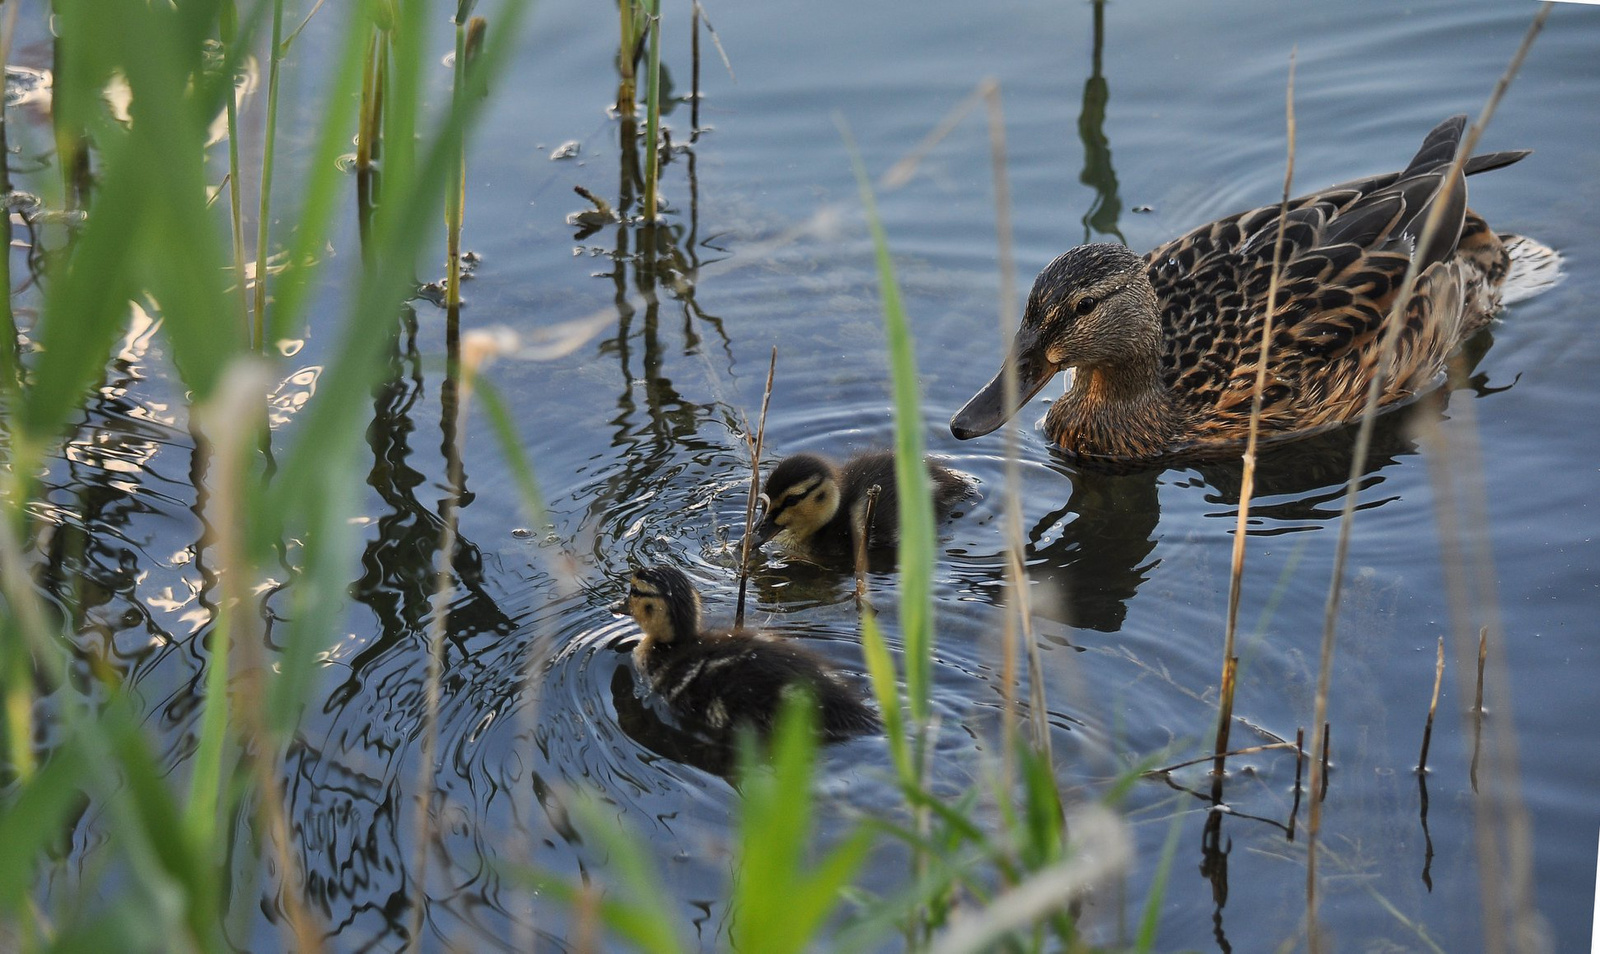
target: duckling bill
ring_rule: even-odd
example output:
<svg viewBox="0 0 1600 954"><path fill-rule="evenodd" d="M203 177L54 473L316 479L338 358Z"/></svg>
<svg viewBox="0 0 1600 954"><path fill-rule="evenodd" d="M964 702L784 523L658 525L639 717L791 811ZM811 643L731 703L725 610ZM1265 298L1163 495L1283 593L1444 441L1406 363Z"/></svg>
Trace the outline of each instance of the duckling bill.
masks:
<svg viewBox="0 0 1600 954"><path fill-rule="evenodd" d="M822 455L798 454L781 461L768 477L761 493L762 518L756 530L756 547L773 541L792 552L822 563L850 563L854 558L856 538L864 524L868 550L894 546L898 542L900 525L893 452L872 452L851 457L841 467ZM926 464L932 484L936 517L942 519L972 490L967 478L955 471L929 460ZM880 488L867 523L869 492L874 486Z"/></svg>
<svg viewBox="0 0 1600 954"><path fill-rule="evenodd" d="M1063 369L1076 369L1069 391L1052 405L1043 424L1048 438L1073 457L1131 460L1235 451L1247 438L1280 215L1275 204L1226 217L1139 256L1123 246L1096 244L1073 248L1050 263L1037 277L1007 361L1017 371L1017 400L1005 401L1004 368L953 417L950 430L959 439L977 438L998 428ZM1291 201L1282 229L1282 267L1260 420L1266 439L1301 436L1357 418L1373 378L1382 375L1381 405L1394 406L1437 384L1458 345L1488 323L1521 275L1558 273L1559 255L1524 236L1498 235L1466 205L1466 176L1516 163L1527 150L1479 155L1451 175L1466 119L1457 115L1434 128L1404 171L1344 183ZM1391 360L1379 368L1378 347L1412 259L1418 259L1418 277ZM1423 245L1424 224L1436 209L1443 226Z"/></svg>
<svg viewBox="0 0 1600 954"><path fill-rule="evenodd" d="M832 741L877 730L879 717L828 663L792 641L749 631L705 629L701 622L701 599L685 574L673 567L662 566L639 569L632 576L627 600L620 606L638 623L643 634L631 657L643 681L664 699L678 720L715 738L726 739L742 723L763 734L769 733L785 695L796 692L807 692L815 707L818 725L825 739Z"/></svg>

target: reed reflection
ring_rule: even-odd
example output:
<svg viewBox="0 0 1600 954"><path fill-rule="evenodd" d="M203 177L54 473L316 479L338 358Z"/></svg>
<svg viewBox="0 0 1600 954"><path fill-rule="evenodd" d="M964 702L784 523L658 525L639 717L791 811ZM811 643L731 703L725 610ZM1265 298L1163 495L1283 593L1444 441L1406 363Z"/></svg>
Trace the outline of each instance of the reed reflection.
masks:
<svg viewBox="0 0 1600 954"><path fill-rule="evenodd" d="M1126 245L1126 240L1117 225L1122 207L1108 139L1103 130L1109 94L1108 84L1102 72L1105 0L1094 0L1091 63L1091 74L1085 83L1078 125L1084 156L1084 164L1079 181L1095 190L1096 197L1082 219L1085 244L1094 241L1093 234L1113 235Z"/></svg>

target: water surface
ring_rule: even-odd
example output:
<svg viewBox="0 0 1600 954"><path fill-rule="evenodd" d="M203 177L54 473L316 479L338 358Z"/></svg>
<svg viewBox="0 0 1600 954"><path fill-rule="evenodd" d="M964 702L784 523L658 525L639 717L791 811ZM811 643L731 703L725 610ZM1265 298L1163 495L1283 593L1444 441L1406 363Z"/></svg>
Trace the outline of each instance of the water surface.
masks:
<svg viewBox="0 0 1600 954"><path fill-rule="evenodd" d="M872 258L838 122L848 124L873 174L883 173L987 76L1000 82L1022 280L1071 243L1120 239L1140 251L1214 217L1277 198L1284 170L1284 78L1296 51L1297 183L1305 188L1400 167L1438 119L1479 108L1519 40L1534 6L1484 2L1265 8L1257 4L731 4L709 10L737 77L708 57L698 138L685 101L674 104L663 227L569 225L580 185L623 206L629 152L613 115L615 20L608 7L546 1L471 153L466 245L480 254L465 323L529 331L605 309L616 316L593 342L555 363L503 361L489 373L511 400L554 519L554 535L526 534L514 483L481 418L470 420L438 770L442 841L427 878L429 947L520 948L537 935L559 950L565 914L503 883L501 866L524 863L575 877L604 869L604 853L573 829L562 802L575 785L598 792L618 821L644 837L702 946L715 947L726 932L727 839L738 798L719 763L690 743L636 688L625 656L633 630L608 612L632 564L670 561L694 576L714 617L733 614L732 544L742 529L745 415L757 408L771 346L781 350L766 441L773 457L805 449L841 455L891 442L888 378ZM1508 311L1486 336L1470 381L1385 422L1361 487L1332 678L1333 774L1324 811L1324 920L1339 949L1472 950L1480 945L1480 872L1470 765L1476 740L1452 655L1423 794L1414 771L1439 638L1450 630L1436 475L1486 499L1493 588L1475 584L1471 626L1500 624L1512 708L1487 717L1515 724L1538 907L1557 950L1578 950L1588 936L1599 768L1593 756L1597 498L1596 277L1600 10L1561 4L1489 129L1484 149L1535 148L1528 161L1471 180L1471 202L1496 228L1535 235L1567 256L1566 283ZM1071 798L1091 798L1141 759L1198 756L1214 714L1240 472L1228 463L1117 476L1079 472L1024 427L1025 519L1058 776ZM349 569L354 604L284 771L313 896L339 950L403 946L432 578L444 484L438 398L443 316L421 303L415 353L401 354L394 383L374 396L361 563ZM980 492L942 532L936 573L938 788L954 794L979 781L1001 719L1001 440L955 443L942 423L999 367L997 256L988 133L977 111L926 156L913 180L878 197L917 342L929 447L978 479ZM48 481L58 586L80 586L80 640L124 669L175 771L188 755L210 614L189 470L192 445L155 339L135 335ZM1160 927L1159 949L1270 950L1302 933L1305 805L1289 839L1294 759L1269 752L1235 761L1226 817L1210 815L1199 771L1135 785L1124 806L1140 851L1122 902L1108 893L1087 911L1094 937L1115 941L1142 905L1172 820L1182 827ZM1238 745L1309 728L1348 434L1269 453L1253 508L1242 610ZM756 575L754 611L853 672L862 669L849 579L776 559ZM822 787L832 821L895 804L883 739L868 737L826 751ZM687 11L667 9L664 58L680 95L689 87ZM322 340L312 327L284 407L313 391ZM1435 425L1450 447L1481 446L1482 468L1421 448L1416 423ZM233 940L267 949L279 935L248 903ZM870 578L898 652L893 572ZM870 862L866 884L887 892L902 869L888 852ZM102 836L90 815L73 843L86 856Z"/></svg>

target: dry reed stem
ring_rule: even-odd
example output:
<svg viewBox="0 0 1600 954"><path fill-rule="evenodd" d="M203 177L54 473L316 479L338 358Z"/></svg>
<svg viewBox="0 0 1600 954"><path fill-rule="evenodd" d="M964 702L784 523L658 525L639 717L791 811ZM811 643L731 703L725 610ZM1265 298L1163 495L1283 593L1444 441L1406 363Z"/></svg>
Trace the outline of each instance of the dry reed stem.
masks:
<svg viewBox="0 0 1600 954"><path fill-rule="evenodd" d="M1439 698L1445 665L1444 638L1440 637L1438 641L1435 679L1423 737L1417 770L1419 774L1425 774L1427 770L1427 762L1436 710Z"/></svg>
<svg viewBox="0 0 1600 954"><path fill-rule="evenodd" d="M1302 784L1303 770L1307 758L1304 746L1304 728L1300 726L1297 730L1295 745L1296 753L1296 773L1294 785L1294 797L1287 829L1287 836L1290 841L1294 840L1299 807L1302 796Z"/></svg>
<svg viewBox="0 0 1600 954"><path fill-rule="evenodd" d="M881 485L873 484L866 492L866 503L860 525L853 528L856 535L854 553L856 580L856 597L858 608L868 606L867 599L866 575L868 567L868 537L877 501L882 489Z"/></svg>
<svg viewBox="0 0 1600 954"><path fill-rule="evenodd" d="M1470 779L1473 792L1478 793L1478 771L1481 749L1481 735L1483 712L1483 696L1484 674L1487 652L1487 626L1480 628L1480 633L1476 672L1476 687L1473 711L1474 718L1473 733L1473 753L1470 766Z"/></svg>
<svg viewBox="0 0 1600 954"><path fill-rule="evenodd" d="M1321 770L1320 785L1317 796L1317 802L1325 800L1328 791L1331 745L1331 723L1324 722L1321 738L1320 762L1313 765L1319 765Z"/></svg>
<svg viewBox="0 0 1600 954"><path fill-rule="evenodd" d="M1419 272L1419 258L1411 259L1380 340L1376 365L1379 370L1369 385L1346 486L1332 576L1325 611L1315 721L1324 723L1339 603L1359 487L1371 443L1386 366L1390 363ZM1479 116L1469 128L1445 179L1445 192L1453 188L1482 133L1554 5L1546 1L1534 17L1510 63L1496 83ZM1480 807L1476 806L1480 879L1484 913L1486 950L1493 954L1503 950L1500 913L1491 879L1500 875L1494 840ZM1307 926L1310 954L1320 954L1321 944L1316 930L1314 884L1321 799L1311 805L1308 837ZM1415 247L1427 247L1442 224L1446 202L1434 202ZM1526 884L1512 885L1518 908L1532 910ZM1313 788L1317 787L1322 764L1313 760Z"/></svg>
<svg viewBox="0 0 1600 954"><path fill-rule="evenodd" d="M620 75L619 86L615 108L617 113L624 117L632 117L636 112L637 82L635 67L635 54L638 37L634 35L634 9L636 0L619 0L619 47L618 66Z"/></svg>
<svg viewBox="0 0 1600 954"><path fill-rule="evenodd" d="M1238 512L1233 542L1224 648L1224 674L1215 741L1215 774L1223 775L1231 725L1235 680L1232 671L1237 665L1235 649L1238 611L1240 603L1250 507L1253 491L1261 411L1270 362L1270 351L1280 284L1283 241L1295 163L1296 121L1294 106L1295 51L1291 50L1286 95L1287 158L1277 233L1274 241L1272 269L1270 273L1266 313L1262 328L1260 350L1253 389L1247 441L1244 453Z"/></svg>
<svg viewBox="0 0 1600 954"><path fill-rule="evenodd" d="M765 422L774 380L777 346L772 346L768 370L754 443L750 445L748 420L745 421L746 439L751 449L751 482L747 498L744 535L741 544L739 587L736 607L735 628L741 627L744 622L747 588L750 571L751 536L754 530L754 514L760 491L760 463L763 451Z"/></svg>
<svg viewBox="0 0 1600 954"><path fill-rule="evenodd" d="M702 16L701 5L695 1L692 5L691 28L691 60L692 64L691 83L691 120L690 143L696 143L700 134L701 67L700 36Z"/></svg>

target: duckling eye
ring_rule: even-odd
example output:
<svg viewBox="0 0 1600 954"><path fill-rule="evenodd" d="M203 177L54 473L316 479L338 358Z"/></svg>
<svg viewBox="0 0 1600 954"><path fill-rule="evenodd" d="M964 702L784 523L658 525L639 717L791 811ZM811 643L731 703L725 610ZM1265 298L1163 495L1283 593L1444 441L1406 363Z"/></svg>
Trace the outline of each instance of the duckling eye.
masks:
<svg viewBox="0 0 1600 954"><path fill-rule="evenodd" d="M1074 309L1076 314L1080 316L1086 315L1094 309L1098 304L1098 300L1092 296L1085 296L1078 301Z"/></svg>

